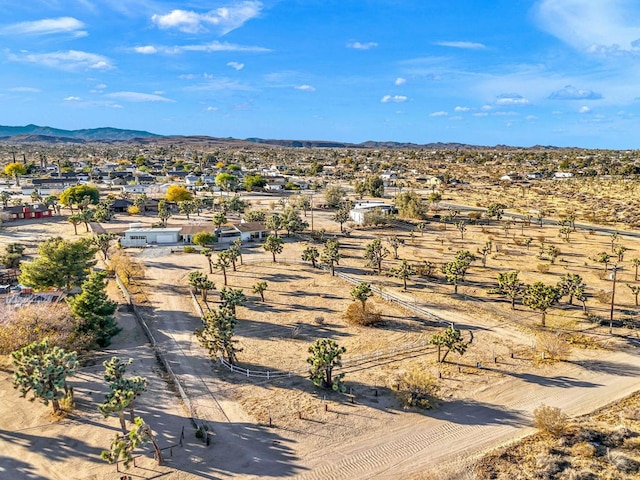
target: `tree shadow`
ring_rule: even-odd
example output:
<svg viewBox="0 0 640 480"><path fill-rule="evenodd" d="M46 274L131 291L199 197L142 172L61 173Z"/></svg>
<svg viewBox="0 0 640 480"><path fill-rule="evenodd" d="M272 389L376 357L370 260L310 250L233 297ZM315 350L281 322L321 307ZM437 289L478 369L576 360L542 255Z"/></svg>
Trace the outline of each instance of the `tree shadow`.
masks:
<svg viewBox="0 0 640 480"><path fill-rule="evenodd" d="M443 403L440 408L432 413L432 417L458 424L467 425L506 425L518 427L527 425L530 421L521 414L515 411L506 409L502 407L471 400L465 400L461 399Z"/></svg>
<svg viewBox="0 0 640 480"><path fill-rule="evenodd" d="M589 371L617 376L638 377L640 376L640 367L639 367L625 363L617 363L604 360L572 360L567 363L579 366Z"/></svg>
<svg viewBox="0 0 640 480"><path fill-rule="evenodd" d="M351 336L351 334L345 331L339 331L345 327L337 324L325 323L314 325L302 322L297 322L291 325L280 325L256 320L240 319L235 332L238 337L250 337L271 339L296 338L303 340L312 340L318 338L335 338Z"/></svg>
<svg viewBox="0 0 640 480"><path fill-rule="evenodd" d="M32 465L17 459L3 456L0 456L0 478L13 479L42 480L46 480L48 479L36 473L34 468Z"/></svg>
<svg viewBox="0 0 640 480"><path fill-rule="evenodd" d="M511 371L496 368L482 367L486 370L499 373L523 380L523 381L545 387L558 388L594 388L602 386L601 384L594 383L587 381L579 380L572 377L564 376L565 375L549 377L528 373L511 372Z"/></svg>
<svg viewBox="0 0 640 480"><path fill-rule="evenodd" d="M100 458L101 449L89 445L82 440L65 435L49 437L41 434L37 435L31 435L23 432L9 431L0 429L0 439L13 444L17 444L22 446L28 450L40 453L51 462L60 462L71 459L78 458L91 462L103 462Z"/></svg>

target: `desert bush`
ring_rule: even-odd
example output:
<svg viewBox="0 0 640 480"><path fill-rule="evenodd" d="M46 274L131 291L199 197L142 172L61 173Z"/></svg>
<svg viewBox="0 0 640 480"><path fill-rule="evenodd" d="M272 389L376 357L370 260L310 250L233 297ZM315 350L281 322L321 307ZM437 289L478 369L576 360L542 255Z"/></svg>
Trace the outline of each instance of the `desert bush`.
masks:
<svg viewBox="0 0 640 480"><path fill-rule="evenodd" d="M619 471L624 473L631 474L636 473L640 471L640 462L637 461L620 452L612 451L607 456L608 459L613 466Z"/></svg>
<svg viewBox="0 0 640 480"><path fill-rule="evenodd" d="M597 449L592 443L586 442L579 442L572 447L571 451L573 456L577 456L587 458L592 458L597 454Z"/></svg>
<svg viewBox="0 0 640 480"><path fill-rule="evenodd" d="M0 354L8 354L33 342L39 342L48 336L50 345L57 346L69 350L87 350L94 340L92 335L76 333L76 324L66 303L46 304L28 305L18 309L12 309L5 305L0 305L0 318L4 321L0 331Z"/></svg>
<svg viewBox="0 0 640 480"><path fill-rule="evenodd" d="M421 367L414 365L399 375L395 382L398 389L397 394L405 408L415 407L425 409L431 409L436 405L437 399L436 395L439 389L436 380L427 372Z"/></svg>
<svg viewBox="0 0 640 480"><path fill-rule="evenodd" d="M325 318L322 316L316 316L314 319L314 323L318 325L323 325L325 321Z"/></svg>
<svg viewBox="0 0 640 480"><path fill-rule="evenodd" d="M537 270L542 273L548 273L550 269L550 268L549 264L545 264L547 263L543 264L537 264Z"/></svg>
<svg viewBox="0 0 640 480"><path fill-rule="evenodd" d="M566 462L558 455L540 454L536 456L535 469L536 478L553 480L557 474L563 470L563 467Z"/></svg>
<svg viewBox="0 0 640 480"><path fill-rule="evenodd" d="M628 407L622 412L621 416L626 419L631 420L640 421L640 408L634 407Z"/></svg>
<svg viewBox="0 0 640 480"><path fill-rule="evenodd" d="M345 316L348 323L355 325L366 326L373 325L381 321L381 314L372 307L367 304L363 310L362 302L354 302L348 306Z"/></svg>
<svg viewBox="0 0 640 480"><path fill-rule="evenodd" d="M534 410L533 414L534 418L534 426L543 432L557 438L563 434L567 426L568 418L559 408L543 405Z"/></svg>
<svg viewBox="0 0 640 480"><path fill-rule="evenodd" d="M601 303L606 305L610 305L611 301L611 292L608 292L604 290L598 290L594 295L597 301Z"/></svg>
<svg viewBox="0 0 640 480"><path fill-rule="evenodd" d="M565 470L559 478L561 480L597 480L600 478L596 474L588 470L576 470L571 468L566 470Z"/></svg>
<svg viewBox="0 0 640 480"><path fill-rule="evenodd" d="M610 447L617 447L623 444L626 439L633 436L633 432L625 426L619 426L607 436L605 444Z"/></svg>
<svg viewBox="0 0 640 480"><path fill-rule="evenodd" d="M631 450L636 450L636 451L640 449L640 436L634 436L625 439L622 445L623 448Z"/></svg>
<svg viewBox="0 0 640 480"><path fill-rule="evenodd" d="M570 346L559 334L547 332L545 332L538 335L537 340L537 346L540 351L545 353L547 358L560 361L566 360L570 352Z"/></svg>
<svg viewBox="0 0 640 480"><path fill-rule="evenodd" d="M186 253L194 253L196 252L196 248L192 246L187 246L183 247L183 252Z"/></svg>

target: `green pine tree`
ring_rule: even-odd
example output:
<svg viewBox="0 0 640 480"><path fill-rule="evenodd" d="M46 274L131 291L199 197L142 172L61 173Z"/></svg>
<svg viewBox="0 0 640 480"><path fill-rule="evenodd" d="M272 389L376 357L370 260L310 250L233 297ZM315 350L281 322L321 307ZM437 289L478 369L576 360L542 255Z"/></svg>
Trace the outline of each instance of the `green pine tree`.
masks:
<svg viewBox="0 0 640 480"><path fill-rule="evenodd" d="M78 322L77 327L78 333L88 333L93 335L98 346L103 347L108 346L112 337L122 330L118 327L113 314L116 309L116 303L111 301L106 294L106 283L104 280L106 274L102 272L92 272L88 278L82 285L82 292L74 297L69 298L67 301L74 316Z"/></svg>

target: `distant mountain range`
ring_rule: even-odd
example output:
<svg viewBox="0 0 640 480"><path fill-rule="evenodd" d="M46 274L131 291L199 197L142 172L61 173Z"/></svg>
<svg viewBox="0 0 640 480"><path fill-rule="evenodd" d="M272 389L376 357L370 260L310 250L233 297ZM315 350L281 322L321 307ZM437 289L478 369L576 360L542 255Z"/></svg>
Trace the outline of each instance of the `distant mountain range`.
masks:
<svg viewBox="0 0 640 480"><path fill-rule="evenodd" d="M144 131L122 129L106 127L102 128L74 130L66 130L29 124L25 126L0 126L0 142L23 143L85 143L96 142L100 143L125 142L131 142L148 144L156 143L188 144L193 145L202 144L210 146L214 144L239 145L257 144L296 148L357 148L380 149L401 149L424 148L437 150L448 149L484 149L489 148L505 150L519 148L499 145L493 147L472 145L457 143L441 143L418 144L406 142L389 142L369 141L357 144L341 142L314 140L284 140L253 138L241 139L200 136L163 136ZM537 150L558 148L551 146L535 146L529 148Z"/></svg>
<svg viewBox="0 0 640 480"><path fill-rule="evenodd" d="M22 137L23 142L28 139L23 137L31 137L31 141L51 142L58 143L65 139L72 140L77 140L89 142L112 141L127 141L137 138L160 137L147 131L141 131L112 128L104 128L73 130L66 130L49 127L44 127L31 124L24 126L0 126L0 138L5 137L11 138L16 137Z"/></svg>

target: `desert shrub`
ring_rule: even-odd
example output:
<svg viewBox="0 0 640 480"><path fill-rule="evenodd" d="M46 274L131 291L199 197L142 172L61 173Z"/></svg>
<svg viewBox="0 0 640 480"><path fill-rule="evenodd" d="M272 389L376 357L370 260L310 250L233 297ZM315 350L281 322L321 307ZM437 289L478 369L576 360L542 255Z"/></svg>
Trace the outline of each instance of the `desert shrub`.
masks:
<svg viewBox="0 0 640 480"><path fill-rule="evenodd" d="M543 405L533 411L534 419L534 426L543 432L557 438L563 434L567 426L568 418L559 408Z"/></svg>
<svg viewBox="0 0 640 480"><path fill-rule="evenodd" d="M577 456L587 458L592 458L597 454L597 449L592 443L586 442L579 442L572 447L571 451L573 456Z"/></svg>
<svg viewBox="0 0 640 480"><path fill-rule="evenodd" d="M373 325L381 321L381 317L380 313L368 305L363 309L361 302L354 302L348 306L345 316L348 323L355 325L366 326Z"/></svg>
<svg viewBox="0 0 640 480"><path fill-rule="evenodd" d="M597 301L601 303L606 305L610 305L611 301L611 292L608 292L604 290L598 290L594 295Z"/></svg>
<svg viewBox="0 0 640 480"><path fill-rule="evenodd" d="M537 270L542 273L548 273L550 269L550 268L549 264L545 264L547 263L543 264L537 264Z"/></svg>
<svg viewBox="0 0 640 480"><path fill-rule="evenodd" d="M627 407L621 414L623 418L630 420L640 421L640 408L634 407Z"/></svg>
<svg viewBox="0 0 640 480"><path fill-rule="evenodd" d="M617 447L623 444L626 439L633 436L633 432L626 427L622 426L619 426L612 432L607 436L605 444L610 447Z"/></svg>
<svg viewBox="0 0 640 480"><path fill-rule="evenodd" d="M194 253L196 252L196 248L192 246L187 246L183 247L183 252L186 253Z"/></svg>
<svg viewBox="0 0 640 480"><path fill-rule="evenodd" d="M600 478L596 474L588 470L584 470L566 469L559 478L561 480L597 480Z"/></svg>
<svg viewBox="0 0 640 480"><path fill-rule="evenodd" d="M637 473L640 469L640 462L637 461L620 452L613 451L608 454L607 457L610 462L618 471L629 474Z"/></svg>
<svg viewBox="0 0 640 480"><path fill-rule="evenodd" d="M627 438L626 438L622 444L623 448L631 450L639 450L640 448L640 436L635 436Z"/></svg>
<svg viewBox="0 0 640 480"><path fill-rule="evenodd" d="M314 319L314 323L318 325L323 325L325 321L325 318L322 316L316 316Z"/></svg>
<svg viewBox="0 0 640 480"><path fill-rule="evenodd" d="M568 356L570 352L570 346L560 335L555 333L546 332L538 335L537 340L537 346L540 351L545 352L547 358L560 361L565 360Z"/></svg>
<svg viewBox="0 0 640 480"><path fill-rule="evenodd" d="M427 372L421 367L414 365L399 375L396 381L396 386L398 389L397 394L405 408L409 408L414 407L424 409L431 409L436 405L437 399L436 395L439 389L436 380Z"/></svg>
<svg viewBox="0 0 640 480"><path fill-rule="evenodd" d="M66 303L58 304L44 304L28 305L18 309L12 309L5 305L0 305L0 318L4 321L0 331L0 355L9 353L19 349L33 342L38 342L48 337L50 345L57 346L69 350L86 350L93 342L93 336L88 334L77 334L76 329L76 324Z"/></svg>
<svg viewBox="0 0 640 480"><path fill-rule="evenodd" d="M556 475L562 471L566 462L558 455L540 454L536 456L535 467L536 478L549 479L554 479Z"/></svg>

